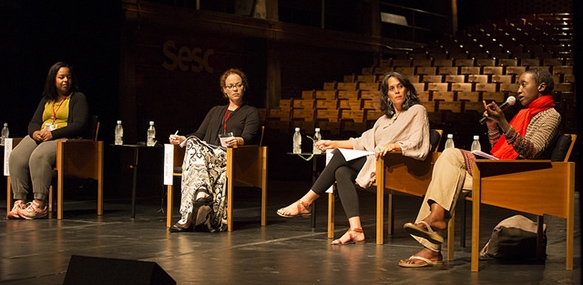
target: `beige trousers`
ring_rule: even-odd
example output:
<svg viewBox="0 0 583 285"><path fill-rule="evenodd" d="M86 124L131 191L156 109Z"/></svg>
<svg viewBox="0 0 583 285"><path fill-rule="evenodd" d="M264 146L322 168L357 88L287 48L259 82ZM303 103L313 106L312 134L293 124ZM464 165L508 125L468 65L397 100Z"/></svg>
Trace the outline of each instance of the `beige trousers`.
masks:
<svg viewBox="0 0 583 285"><path fill-rule="evenodd" d="M458 149L453 148L449 149L445 149L435 163L432 175L432 179L429 186L415 222L417 223L427 217L430 213L430 201L437 203L446 210L446 215L452 216L454 211L457 200L462 189L467 190L471 190L472 186L472 177L467 171L464 159L461 153ZM435 252L441 252L441 244L434 244L423 238L411 235L415 239L425 247Z"/></svg>

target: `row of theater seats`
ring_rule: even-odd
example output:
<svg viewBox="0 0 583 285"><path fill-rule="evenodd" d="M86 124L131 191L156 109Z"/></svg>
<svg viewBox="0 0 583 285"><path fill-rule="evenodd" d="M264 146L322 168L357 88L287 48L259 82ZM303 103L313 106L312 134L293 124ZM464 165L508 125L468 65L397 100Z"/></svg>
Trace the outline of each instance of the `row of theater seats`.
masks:
<svg viewBox="0 0 583 285"><path fill-rule="evenodd" d="M363 68L361 74L346 75L343 82L325 82L321 90L304 90L300 98L282 99L278 108L272 108L261 111L267 122L273 123L276 127L285 131L302 122L319 125L325 122L331 123L331 127L341 127L346 124L353 130L355 125L365 129L381 115L378 109L378 90L383 75L387 72L396 70L407 74L419 95L420 99L429 112L438 112L447 111L456 113L469 112L481 112L483 108L482 100L502 102L517 89L516 78L531 66L472 66L470 70L478 74L464 74L464 70L470 66L448 67L418 66L406 67L390 66L392 61L386 61L382 66ZM573 66L536 66L549 70L556 79L555 90L559 95L572 96L574 88ZM335 123L343 123L338 126Z"/></svg>
<svg viewBox="0 0 583 285"><path fill-rule="evenodd" d="M482 100L494 100L500 103L517 90L516 79L528 68L545 68L553 75L558 103L571 106L575 99L575 78L573 74L573 33L572 14L535 14L516 19L507 19L469 28L453 36L447 36L407 53L397 55L393 58L383 60L376 66L362 68L360 74L345 75L341 82L325 82L321 90L311 90L303 91L300 97L281 100L279 107L261 110L262 115L271 127L287 132L296 125L309 130L316 127L336 133L346 131L362 131L369 127L381 114L378 108L378 95L379 83L387 72L395 70L406 74L414 85L430 115L454 113L481 112L483 108Z"/></svg>
<svg viewBox="0 0 583 285"><path fill-rule="evenodd" d="M505 58L519 58L523 59L534 58L561 58L565 60L568 66L573 60L573 42L574 34L573 15L566 13L550 13L548 14L535 14L513 19L506 19L469 27L465 30L458 32L455 36L443 37L438 40L430 42L423 48L413 52L417 54L425 53L434 58L450 57L461 58L484 58L488 57Z"/></svg>

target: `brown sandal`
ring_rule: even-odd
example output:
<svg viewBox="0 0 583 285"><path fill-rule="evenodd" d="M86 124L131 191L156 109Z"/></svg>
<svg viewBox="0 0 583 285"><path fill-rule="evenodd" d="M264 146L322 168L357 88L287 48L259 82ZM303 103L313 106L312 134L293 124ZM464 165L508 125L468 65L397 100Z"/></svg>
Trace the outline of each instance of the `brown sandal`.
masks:
<svg viewBox="0 0 583 285"><path fill-rule="evenodd" d="M310 217L311 215L311 211L310 204L307 203L300 200L298 200L297 202L296 200L297 206L297 214L293 215L289 215L285 214L282 211L286 208L281 208L276 212L279 216L287 218L291 218L299 216L304 217ZM302 209L303 210L308 211L302 213Z"/></svg>
<svg viewBox="0 0 583 285"><path fill-rule="evenodd" d="M362 229L363 228L356 228L352 229L349 229L347 232L350 238L348 241L344 242L340 239L337 239L331 242L332 245L341 245L352 244L356 243L357 244L361 244L365 243L365 240L359 241L355 241L354 238L353 234L354 232L359 233L364 233Z"/></svg>

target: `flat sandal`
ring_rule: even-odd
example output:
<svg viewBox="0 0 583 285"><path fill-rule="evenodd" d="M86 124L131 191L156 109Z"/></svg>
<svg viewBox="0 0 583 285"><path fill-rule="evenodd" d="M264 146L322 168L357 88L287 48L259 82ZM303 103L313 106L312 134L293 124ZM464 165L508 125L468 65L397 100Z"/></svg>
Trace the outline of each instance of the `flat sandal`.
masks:
<svg viewBox="0 0 583 285"><path fill-rule="evenodd" d="M283 211L284 208L280 208L277 212L278 215L282 217L288 218L299 217L297 216L304 217L310 217L311 215L311 209L310 204L307 204L306 202L299 200L295 202L297 203L297 214L293 215L287 215L280 212ZM302 208L308 211L307 213L302 213Z"/></svg>

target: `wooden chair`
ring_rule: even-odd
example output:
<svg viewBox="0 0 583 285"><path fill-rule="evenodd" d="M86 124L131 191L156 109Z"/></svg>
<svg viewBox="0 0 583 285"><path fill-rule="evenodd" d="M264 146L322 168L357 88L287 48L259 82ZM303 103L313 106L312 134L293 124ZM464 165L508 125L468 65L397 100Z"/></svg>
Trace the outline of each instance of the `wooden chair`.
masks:
<svg viewBox="0 0 583 285"><path fill-rule="evenodd" d="M422 80L423 83L442 83L443 81L443 75L423 75Z"/></svg>
<svg viewBox="0 0 583 285"><path fill-rule="evenodd" d="M498 61L498 65L503 66L517 66L518 64L518 59L514 58L499 58Z"/></svg>
<svg viewBox="0 0 583 285"><path fill-rule="evenodd" d="M454 92L439 92L435 91L432 93L433 97L433 101L438 101L453 102L455 97L454 96Z"/></svg>
<svg viewBox="0 0 583 285"><path fill-rule="evenodd" d="M256 187L261 189L261 226L266 226L267 208L267 166L268 150L267 146L262 146L264 131L265 126L262 126L261 132L260 145L246 145L235 148L229 147L226 150L227 202L227 227L228 231L233 231L233 196L236 186L241 186ZM169 228L172 224L173 200L173 177L182 177L182 172L177 170L181 168L184 157L184 148L166 143L165 148L164 164L165 182L167 186L167 198L166 227Z"/></svg>
<svg viewBox="0 0 583 285"><path fill-rule="evenodd" d="M488 83L489 79L488 75L478 74L472 74L468 75L468 82L471 83L481 83L485 84Z"/></svg>
<svg viewBox="0 0 583 285"><path fill-rule="evenodd" d="M520 65L523 66L540 66L541 61L540 59L532 58L522 58L520 61Z"/></svg>
<svg viewBox="0 0 583 285"><path fill-rule="evenodd" d="M477 66L462 66L461 65L459 74L464 75L481 74L481 67Z"/></svg>
<svg viewBox="0 0 583 285"><path fill-rule="evenodd" d="M428 83L427 85L427 89L428 91L447 92L449 88L450 83Z"/></svg>
<svg viewBox="0 0 583 285"><path fill-rule="evenodd" d="M482 92L497 92L497 85L494 83L477 83L475 86L475 91Z"/></svg>
<svg viewBox="0 0 583 285"><path fill-rule="evenodd" d="M483 73L481 74L492 75L503 75L504 73L504 67L502 66L483 66Z"/></svg>
<svg viewBox="0 0 583 285"><path fill-rule="evenodd" d="M479 58L477 59L476 60L476 65L479 66L495 66L497 60L494 58Z"/></svg>
<svg viewBox="0 0 583 285"><path fill-rule="evenodd" d="M519 76L526 71L526 67L524 66L507 66L506 69L506 75L514 75Z"/></svg>
<svg viewBox="0 0 583 285"><path fill-rule="evenodd" d="M460 58L456 58L455 61L454 66L466 67L470 67L474 66L475 62L475 60L474 59Z"/></svg>
<svg viewBox="0 0 583 285"><path fill-rule="evenodd" d="M430 137L432 149L426 160L421 161L406 157L399 153L389 153L382 159L377 159L376 172L376 181L369 189L359 188L368 191L376 191L377 195L376 202L376 244L384 244L384 205L385 193L388 194L388 233L393 234L393 194L398 193L420 196L424 195L431 179L433 165L439 156L437 151L442 135L443 131L439 129L432 129ZM335 198L333 193L329 193L328 198L328 238L332 239L334 236L334 211L335 207L334 202ZM389 192L384 192L386 188Z"/></svg>
<svg viewBox="0 0 583 285"><path fill-rule="evenodd" d="M465 83L466 79L464 75L451 75L449 74L445 76L445 82L448 83Z"/></svg>
<svg viewBox="0 0 583 285"><path fill-rule="evenodd" d="M472 83L452 83L451 86L451 91L462 92L472 92Z"/></svg>
<svg viewBox="0 0 583 285"><path fill-rule="evenodd" d="M472 238L471 271L478 272L479 262L480 206L484 204L537 215L538 231L537 245L539 249L543 246L542 239L543 215L546 214L566 218L566 270L573 270L574 226L575 165L575 162L568 162L577 137L573 134L566 134L559 137L556 143L550 160L507 160L501 161L481 159L474 161L472 197L465 198L472 201ZM454 227L453 222L453 216L448 227L448 259L453 260Z"/></svg>
<svg viewBox="0 0 583 285"><path fill-rule="evenodd" d="M445 75L458 75L459 69L459 67L455 66L455 67L450 65L448 66L439 66L438 73L438 74Z"/></svg>
<svg viewBox="0 0 583 285"><path fill-rule="evenodd" d="M442 67L452 67L453 65L453 59L446 59L440 58L442 59L434 59L434 66L439 67L441 73ZM451 73L453 74L457 74L457 70L455 73Z"/></svg>
<svg viewBox="0 0 583 285"><path fill-rule="evenodd" d="M91 133L92 139L81 139L57 140L56 163L54 169L57 187L57 219L62 219L63 215L63 199L65 178L71 178L92 179L97 181L97 215L103 215L103 141L98 141L98 137L100 124L96 116L93 116L91 124L92 128ZM11 210L13 201L11 188L10 175L7 178L7 211ZM49 213L52 213L53 203L53 186L50 186L47 204L49 209ZM11 147L15 147L21 139L21 138L15 138Z"/></svg>

